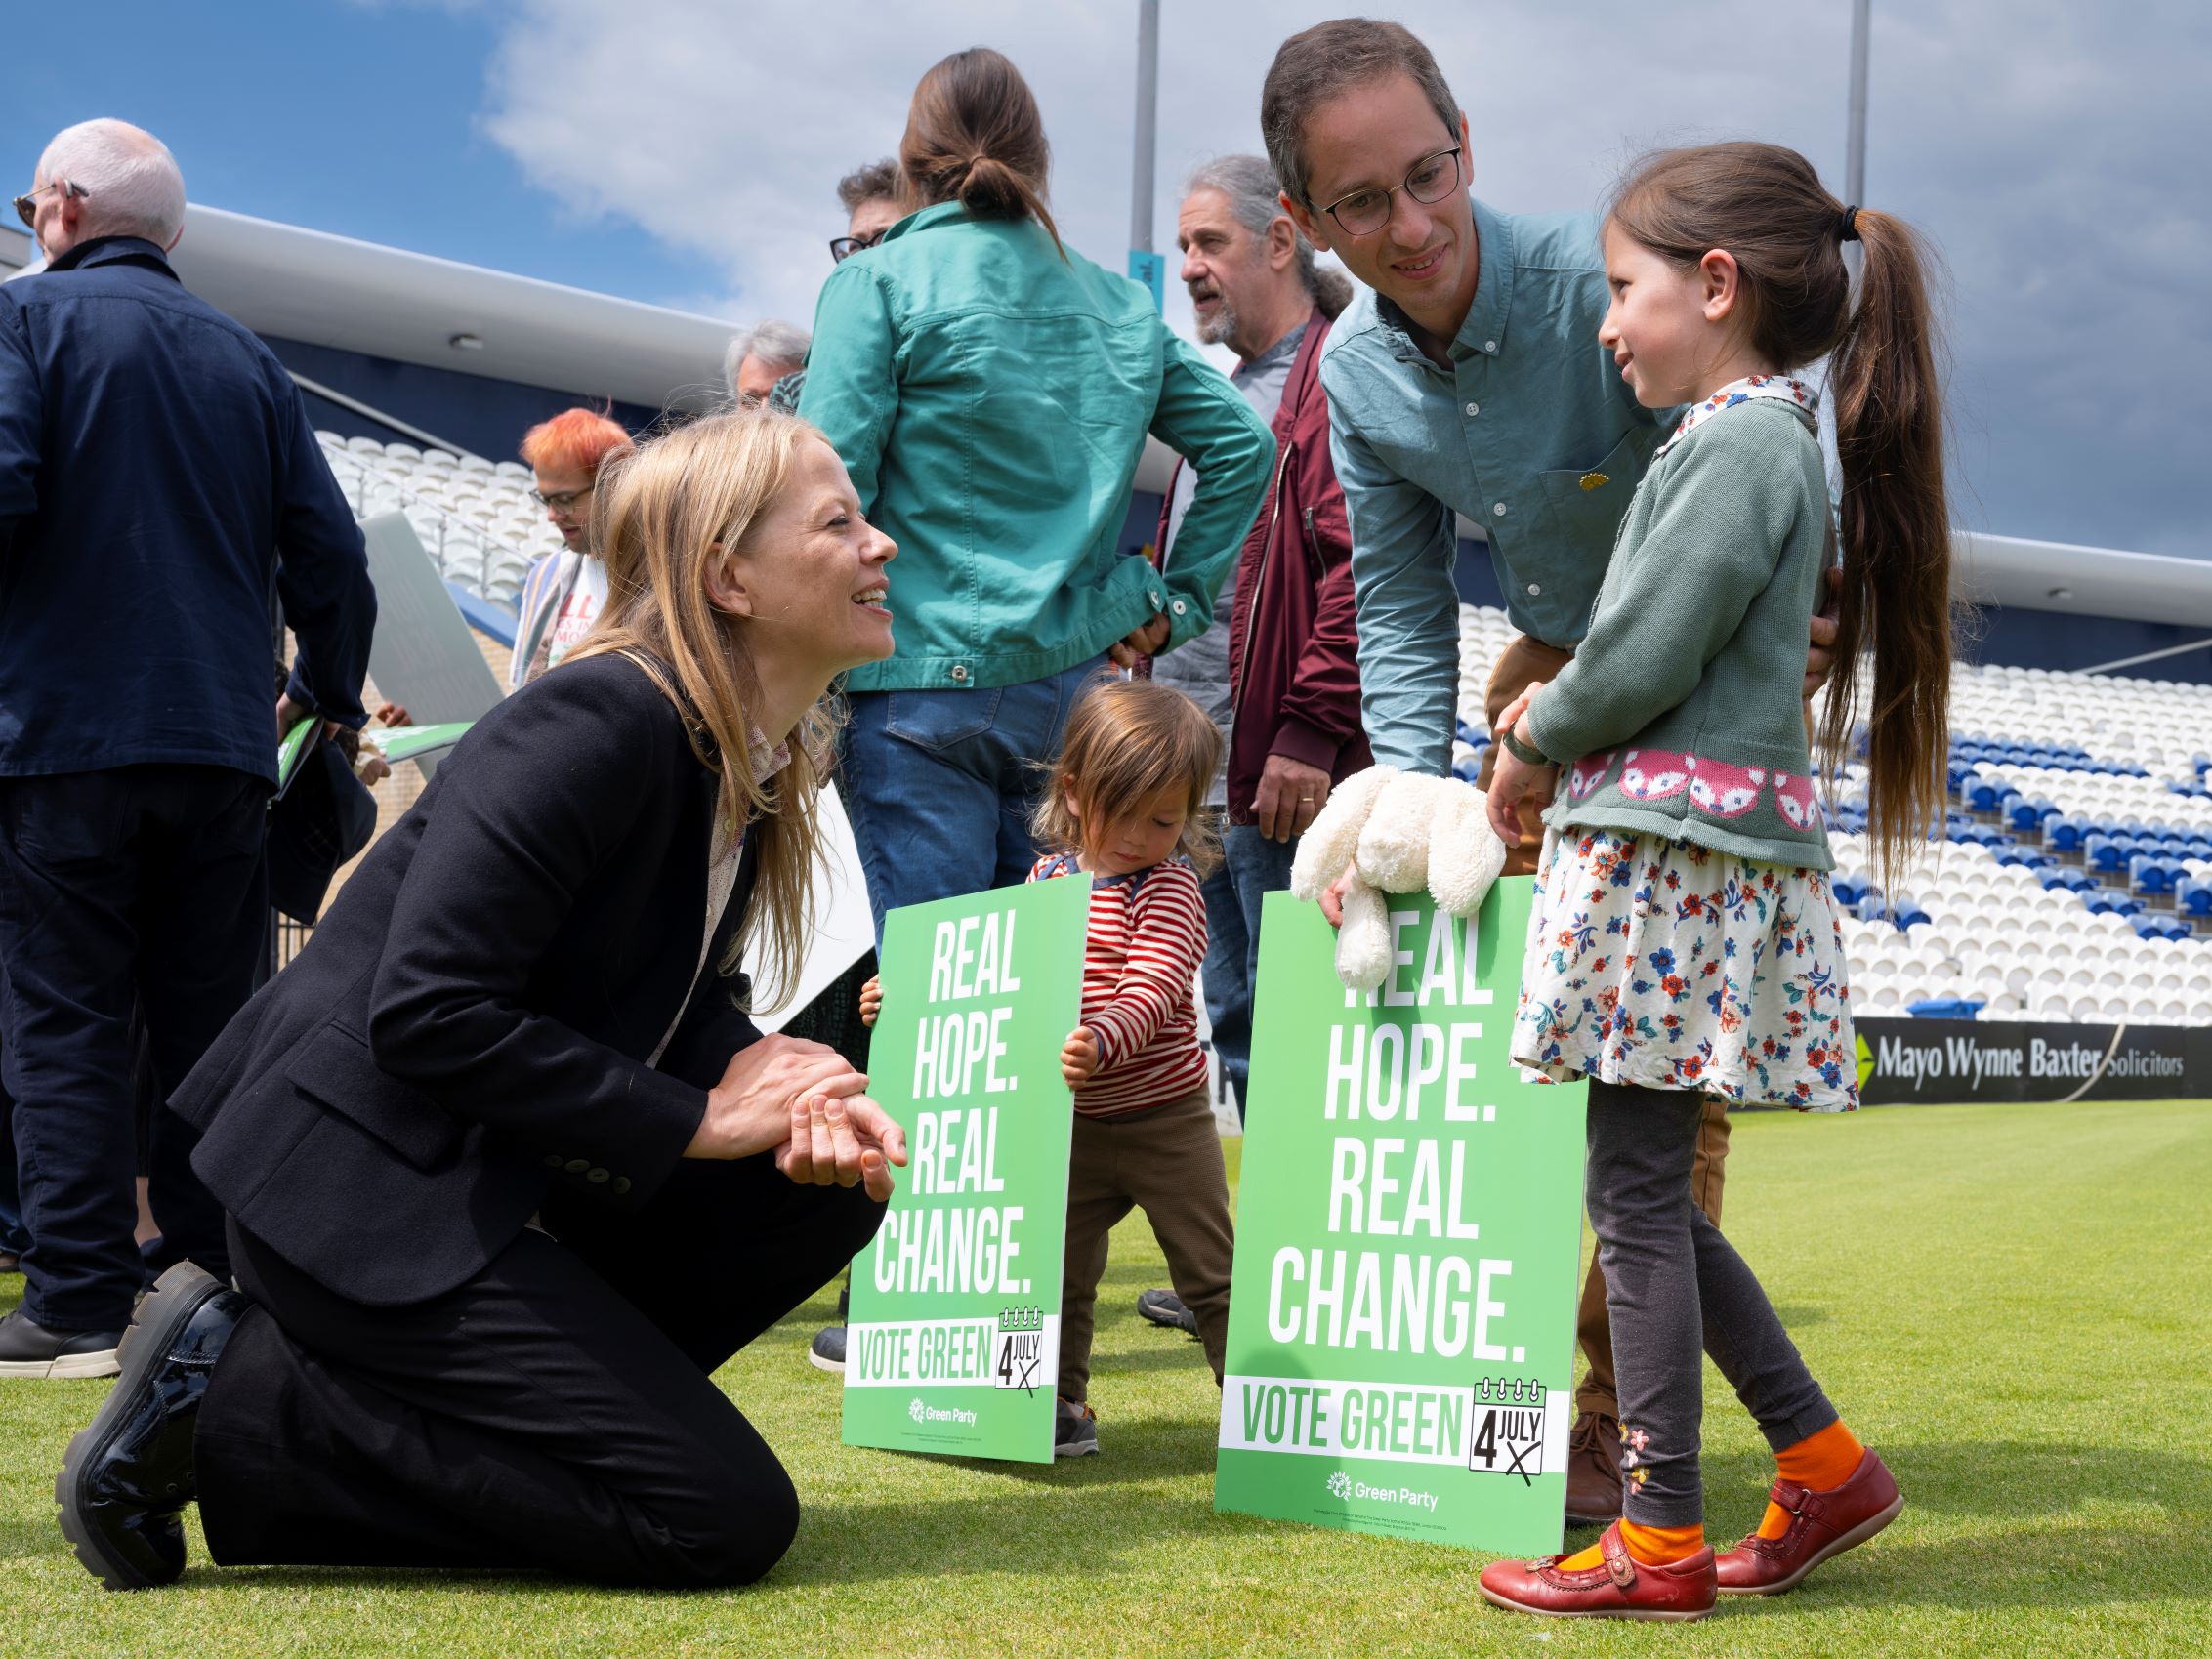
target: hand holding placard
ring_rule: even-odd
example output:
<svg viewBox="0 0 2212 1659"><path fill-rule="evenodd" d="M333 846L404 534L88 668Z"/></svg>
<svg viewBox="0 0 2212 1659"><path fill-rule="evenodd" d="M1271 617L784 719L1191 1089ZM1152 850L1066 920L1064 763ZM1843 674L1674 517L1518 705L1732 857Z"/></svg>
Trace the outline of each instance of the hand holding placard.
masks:
<svg viewBox="0 0 2212 1659"><path fill-rule="evenodd" d="M1100 1046L1097 1037L1087 1026L1077 1026L1070 1034L1062 1050L1061 1066L1063 1077L1070 1089L1078 1087L1096 1074L1101 1063Z"/></svg>

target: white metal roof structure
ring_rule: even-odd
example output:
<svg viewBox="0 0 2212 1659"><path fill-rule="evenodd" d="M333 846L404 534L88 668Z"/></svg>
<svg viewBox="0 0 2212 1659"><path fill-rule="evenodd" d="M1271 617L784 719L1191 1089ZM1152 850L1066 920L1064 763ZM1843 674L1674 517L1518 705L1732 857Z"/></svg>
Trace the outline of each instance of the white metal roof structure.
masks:
<svg viewBox="0 0 2212 1659"><path fill-rule="evenodd" d="M256 332L498 380L608 395L649 407L703 409L724 394L720 358L733 323L193 204L174 262L192 290ZM2212 561L1961 531L1958 537L1957 585L1962 598L1983 604L2212 629ZM1135 479L1137 489L1164 494L1173 457L1157 440L1148 440ZM21 231L0 227L0 279L33 263L32 240ZM1481 528L1462 520L1460 535L1481 537Z"/></svg>

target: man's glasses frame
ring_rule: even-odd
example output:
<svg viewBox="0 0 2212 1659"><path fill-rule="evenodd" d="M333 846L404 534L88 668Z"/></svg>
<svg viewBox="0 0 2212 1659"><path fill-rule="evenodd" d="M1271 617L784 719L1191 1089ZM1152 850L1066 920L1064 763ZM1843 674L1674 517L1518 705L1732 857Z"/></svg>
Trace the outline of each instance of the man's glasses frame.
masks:
<svg viewBox="0 0 2212 1659"><path fill-rule="evenodd" d="M13 204L21 221L26 228L35 229L37 206L37 197L49 190L58 188L63 191L65 199L89 199L91 193L85 187L65 179L56 179L25 193L13 198Z"/></svg>
<svg viewBox="0 0 2212 1659"><path fill-rule="evenodd" d="M829 246L834 263L840 263L857 253L877 246L884 238L885 230L879 230L868 236L840 236L831 240Z"/></svg>
<svg viewBox="0 0 2212 1659"><path fill-rule="evenodd" d="M548 494L533 488L527 492L530 498L542 508L564 514L573 511L578 504L590 496L596 488L596 482L577 490Z"/></svg>
<svg viewBox="0 0 2212 1659"><path fill-rule="evenodd" d="M1412 165L1399 185L1380 191L1369 186L1353 191L1320 209L1349 236L1368 235L1387 225L1391 217L1391 198L1400 189L1416 202L1429 206L1445 199L1461 185L1463 145L1455 145L1421 157ZM1441 158L1449 158L1450 166L1439 172L1439 180L1417 187L1414 179ZM1366 195L1379 198L1376 203L1364 211L1353 210L1351 219L1347 219L1347 204Z"/></svg>

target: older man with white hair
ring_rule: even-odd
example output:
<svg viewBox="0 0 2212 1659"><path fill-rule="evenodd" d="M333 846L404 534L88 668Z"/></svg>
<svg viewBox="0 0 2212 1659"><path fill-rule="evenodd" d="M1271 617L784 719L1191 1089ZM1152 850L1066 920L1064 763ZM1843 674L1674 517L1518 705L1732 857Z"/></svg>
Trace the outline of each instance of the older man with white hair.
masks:
<svg viewBox="0 0 2212 1659"><path fill-rule="evenodd" d="M228 1276L222 1215L189 1167L195 1134L166 1109L154 1111L147 1175L165 1258L148 1263L136 1247L134 1013L142 1019L164 1099L248 998L268 918L263 835L281 728L307 716L356 729L375 606L360 533L323 459L297 387L259 339L184 289L165 257L183 233L186 190L174 157L155 137L118 120L68 127L49 145L17 210L36 234L47 268L0 289L0 1003L28 1247L22 1306L0 1321L0 1378L112 1375L117 1346L147 1269L188 1255ZM272 590L300 647L286 689L271 707Z"/></svg>
<svg viewBox="0 0 2212 1659"><path fill-rule="evenodd" d="M804 368L812 339L808 331L788 322L767 320L732 337L725 353L725 376L732 395L742 404L751 405L766 401L779 380Z"/></svg>
<svg viewBox="0 0 2212 1659"><path fill-rule="evenodd" d="M1285 888L1296 843L1338 781L1370 762L1360 724L1347 523L1328 450L1326 401L1317 380L1320 350L1351 292L1342 272L1315 265L1314 249L1280 208L1275 171L1262 156L1227 154L1192 171L1179 210L1177 241L1201 341L1228 346L1240 358L1231 381L1273 429L1277 446L1276 477L1206 631L1153 663L1151 677L1185 691L1212 714L1227 739L1224 767L1208 802L1225 817L1222 865L1202 883L1209 932L1201 975L1214 1047L1244 1117L1260 913L1266 892ZM1196 486L1190 468L1179 466L1164 505L1158 545L1163 569L1175 562L1177 531ZM1139 1311L1154 1322L1189 1331L1195 1323L1173 1292L1149 1289L1139 1298Z"/></svg>

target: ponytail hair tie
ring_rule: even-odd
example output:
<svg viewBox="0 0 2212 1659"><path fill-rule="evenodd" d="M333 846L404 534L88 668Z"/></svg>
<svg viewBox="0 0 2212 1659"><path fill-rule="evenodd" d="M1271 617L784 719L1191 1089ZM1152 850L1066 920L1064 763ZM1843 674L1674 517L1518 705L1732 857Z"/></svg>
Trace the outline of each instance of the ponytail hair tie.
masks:
<svg viewBox="0 0 2212 1659"><path fill-rule="evenodd" d="M1859 208L1856 205L1846 207L1840 216L1837 228L1840 239L1845 242L1854 242L1861 240L1857 221Z"/></svg>

